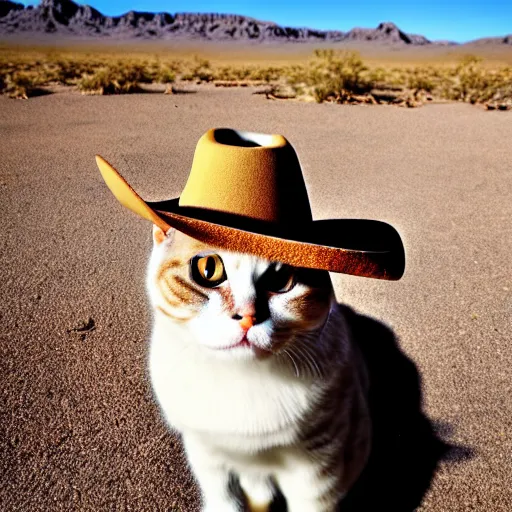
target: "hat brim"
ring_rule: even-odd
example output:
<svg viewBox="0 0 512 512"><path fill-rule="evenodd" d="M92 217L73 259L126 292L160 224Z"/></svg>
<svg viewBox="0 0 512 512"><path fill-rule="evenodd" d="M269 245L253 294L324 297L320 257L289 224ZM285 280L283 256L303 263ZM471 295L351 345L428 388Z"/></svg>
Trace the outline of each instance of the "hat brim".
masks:
<svg viewBox="0 0 512 512"><path fill-rule="evenodd" d="M298 267L314 268L360 276L392 280L400 279L404 273L405 259L403 244L397 231L390 225L379 221L352 219L338 219L314 221L307 226L300 226L300 230L280 229L262 222L249 220L238 216L207 210L179 206L179 198L162 202L146 203L155 213L171 226L186 234L207 244L232 251L249 253L273 261L279 261Z"/></svg>
<svg viewBox="0 0 512 512"><path fill-rule="evenodd" d="M210 210L179 206L179 198L158 202L146 202L137 194L117 171L101 157L97 157L98 166L109 188L121 203L166 231L172 227L206 244L232 251L249 253L273 261L280 261L293 266L318 269L364 277L389 280L398 280L403 276L405 265L405 253L399 233L390 225L381 221L353 219L340 219L313 221L307 225L285 228L235 215Z"/></svg>

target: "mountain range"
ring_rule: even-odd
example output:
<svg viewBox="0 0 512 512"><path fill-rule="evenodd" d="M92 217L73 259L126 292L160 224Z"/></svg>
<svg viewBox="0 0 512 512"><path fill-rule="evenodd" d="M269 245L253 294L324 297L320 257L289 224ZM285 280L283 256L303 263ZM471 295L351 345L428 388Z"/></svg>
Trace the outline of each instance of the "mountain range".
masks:
<svg viewBox="0 0 512 512"><path fill-rule="evenodd" d="M379 43L416 46L431 45L455 45L456 43L445 41L430 41L425 36L405 33L391 22L380 23L375 29L365 28L354 28L347 32L288 27L239 15L210 13L178 13L174 14L131 11L119 16L106 16L91 6L78 4L70 0L42 0L38 6L28 6L8 0L0 0L0 35L49 33L61 36L71 36L122 39L172 39L228 41L279 42L351 42L373 41ZM512 35L501 38L488 38L479 40L483 43L488 42L512 44Z"/></svg>

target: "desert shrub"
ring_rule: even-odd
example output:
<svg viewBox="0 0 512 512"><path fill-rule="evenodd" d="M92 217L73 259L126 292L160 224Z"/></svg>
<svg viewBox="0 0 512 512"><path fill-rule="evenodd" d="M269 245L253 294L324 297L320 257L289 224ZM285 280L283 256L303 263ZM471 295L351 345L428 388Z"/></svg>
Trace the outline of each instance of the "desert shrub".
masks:
<svg viewBox="0 0 512 512"><path fill-rule="evenodd" d="M317 65L319 74L323 78L320 86L325 87L332 88L334 93L341 93L345 92L359 94L369 91L371 89L371 85L365 73L368 69L364 64L362 60L356 52L335 52L332 50L318 50L314 53L318 60Z"/></svg>
<svg viewBox="0 0 512 512"><path fill-rule="evenodd" d="M76 60L59 58L49 62L43 62L38 66L36 68L40 75L42 81L45 83L57 82L66 85L70 85L75 84L82 75L84 71L80 65Z"/></svg>
<svg viewBox="0 0 512 512"><path fill-rule="evenodd" d="M223 66L214 71L213 76L214 80L226 81L238 81L246 79L250 73L250 69L243 67Z"/></svg>
<svg viewBox="0 0 512 512"><path fill-rule="evenodd" d="M211 82L214 78L213 73L210 62L206 59L198 58L196 60L196 65L193 69L192 72L195 78L201 81Z"/></svg>
<svg viewBox="0 0 512 512"><path fill-rule="evenodd" d="M386 83L391 86L403 86L407 83L410 72L410 70L406 68L400 67L394 67L388 72Z"/></svg>
<svg viewBox="0 0 512 512"><path fill-rule="evenodd" d="M214 79L217 80L224 81L235 80L232 68L228 66L225 66L220 68L216 71L214 75Z"/></svg>
<svg viewBox="0 0 512 512"><path fill-rule="evenodd" d="M53 83L60 83L66 85L74 85L84 73L93 73L95 69L104 65L101 61L79 57L68 56L64 57L51 51L42 57L34 58L22 55L12 60L2 60L1 65L4 74L12 74L16 72L28 73L32 76L32 80L37 82L38 85L47 85Z"/></svg>
<svg viewBox="0 0 512 512"><path fill-rule="evenodd" d="M171 71L177 75L182 73L185 68L185 63L184 61L175 59L167 62L166 63L167 68Z"/></svg>
<svg viewBox="0 0 512 512"><path fill-rule="evenodd" d="M152 82L162 83L166 84L175 82L176 76L175 72L170 68L168 64L162 64L158 58L150 63L144 62L140 63L145 69L147 74L148 80Z"/></svg>
<svg viewBox="0 0 512 512"><path fill-rule="evenodd" d="M166 66L163 66L159 71L159 72L156 77L157 82L165 84L174 83L176 79L176 73Z"/></svg>
<svg viewBox="0 0 512 512"><path fill-rule="evenodd" d="M473 55L469 55L462 58L460 62L456 67L446 71L444 74L439 74L437 78L438 85L436 91L439 96L452 100L474 103L485 103L491 101L508 101L512 100L512 84L511 86L512 73L509 68L488 69L484 67L482 59Z"/></svg>
<svg viewBox="0 0 512 512"><path fill-rule="evenodd" d="M210 61L196 56L193 61L188 71L181 76L182 80L191 81L210 82L214 80L214 74L211 65Z"/></svg>
<svg viewBox="0 0 512 512"><path fill-rule="evenodd" d="M252 68L249 77L250 80L257 81L263 81L267 83L276 82L285 76L286 72L285 68L279 67L269 66L267 67L258 67Z"/></svg>
<svg viewBox="0 0 512 512"><path fill-rule="evenodd" d="M377 68L371 69L368 70L368 75L367 75L369 82L375 85L383 84L387 84L391 82L392 78L391 73L387 70L378 66Z"/></svg>
<svg viewBox="0 0 512 512"><path fill-rule="evenodd" d="M233 66L223 66L213 71L214 80L239 82L244 81L251 81L264 82L268 83L278 81L284 74L283 69L278 67L242 66L237 67Z"/></svg>
<svg viewBox="0 0 512 512"><path fill-rule="evenodd" d="M143 65L135 63L129 63L121 62L98 69L91 75L84 75L78 84L79 90L84 93L105 95L112 94L122 94L140 92L140 83L151 83L151 78Z"/></svg>
<svg viewBox="0 0 512 512"><path fill-rule="evenodd" d="M359 95L369 92L374 86L367 69L359 55L355 52L349 52L329 50L315 50L315 58L307 67L295 66L287 70L288 82L298 90L300 88L310 90L317 102L329 101L344 102L353 95Z"/></svg>
<svg viewBox="0 0 512 512"><path fill-rule="evenodd" d="M295 87L303 87L307 85L310 80L309 74L311 70L309 66L305 65L292 65L285 69L284 75L287 83Z"/></svg>
<svg viewBox="0 0 512 512"><path fill-rule="evenodd" d="M159 66L154 65L154 69L156 69L156 81L163 83L167 83L174 82L178 77L180 75L184 73L187 67L187 63L181 60L173 59L175 60L167 60L161 63L158 59Z"/></svg>
<svg viewBox="0 0 512 512"><path fill-rule="evenodd" d="M26 99L37 94L39 90L40 83L37 77L32 73L24 71L16 71L10 74L9 74L4 77L4 83L3 92L8 94L10 98L19 99Z"/></svg>
<svg viewBox="0 0 512 512"><path fill-rule="evenodd" d="M432 93L436 87L435 76L435 72L431 67L423 68L418 67L409 71L406 79L406 83L407 87L416 91L424 91L428 93Z"/></svg>
<svg viewBox="0 0 512 512"><path fill-rule="evenodd" d="M329 100L334 97L335 93L330 85L317 85L313 90L313 96L316 102L321 103Z"/></svg>
<svg viewBox="0 0 512 512"><path fill-rule="evenodd" d="M160 73L161 68L161 64L158 55L154 60L150 61L144 60L139 63L145 70L148 75L152 81L158 81L158 77Z"/></svg>
<svg viewBox="0 0 512 512"><path fill-rule="evenodd" d="M268 84L279 81L285 74L284 68L269 66L259 66L222 66L213 70L213 78L218 81L235 83L241 85L247 84L247 82L264 82Z"/></svg>
<svg viewBox="0 0 512 512"><path fill-rule="evenodd" d="M68 59L60 59L56 62L57 74L57 81L60 83L69 85L75 83L82 75L82 74L90 71L90 66L83 70L83 66L76 61Z"/></svg>
<svg viewBox="0 0 512 512"><path fill-rule="evenodd" d="M469 55L461 60L460 64L456 67L455 72L454 82L449 90L450 99L454 99L460 101L468 101L473 103L477 101L484 91L489 85L489 78L481 67L481 58Z"/></svg>

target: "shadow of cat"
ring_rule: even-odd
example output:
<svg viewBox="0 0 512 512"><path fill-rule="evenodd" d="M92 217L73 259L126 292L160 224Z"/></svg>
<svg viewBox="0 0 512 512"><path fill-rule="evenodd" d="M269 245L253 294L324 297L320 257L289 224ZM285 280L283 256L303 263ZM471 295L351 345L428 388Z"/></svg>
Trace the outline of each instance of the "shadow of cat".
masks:
<svg viewBox="0 0 512 512"><path fill-rule="evenodd" d="M357 313L347 306L339 305L348 321L353 337L363 356L368 368L370 381L369 402L373 428L372 449L368 463L361 476L339 506L340 512L356 512L387 509L396 512L411 512L420 505L430 485L438 464L442 459L454 462L471 458L473 454L471 449L448 444L436 435L433 425L422 411L421 379L415 364L400 350L393 332L382 323ZM282 495L278 495L272 505L271 512L286 512L286 504Z"/></svg>

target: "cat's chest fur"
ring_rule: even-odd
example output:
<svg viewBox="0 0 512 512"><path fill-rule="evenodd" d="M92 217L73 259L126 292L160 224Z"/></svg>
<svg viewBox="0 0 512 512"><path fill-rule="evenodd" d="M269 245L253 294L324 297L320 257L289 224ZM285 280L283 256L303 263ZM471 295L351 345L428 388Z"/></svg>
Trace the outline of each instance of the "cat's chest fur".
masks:
<svg viewBox="0 0 512 512"><path fill-rule="evenodd" d="M207 358L185 339L176 343L176 339L183 335L177 328L174 333L171 325L163 319L156 318L150 349L150 369L154 392L170 424L180 431L193 431L210 435L219 443L229 448L251 451L289 443L297 439L300 421L315 400L315 388L309 379L300 380L276 372L270 360L267 364L239 364Z"/></svg>

